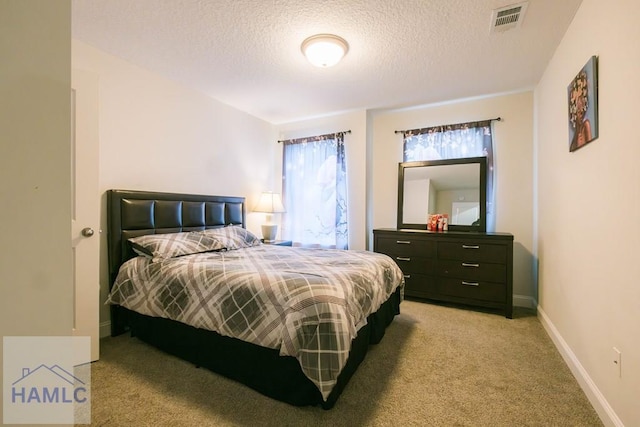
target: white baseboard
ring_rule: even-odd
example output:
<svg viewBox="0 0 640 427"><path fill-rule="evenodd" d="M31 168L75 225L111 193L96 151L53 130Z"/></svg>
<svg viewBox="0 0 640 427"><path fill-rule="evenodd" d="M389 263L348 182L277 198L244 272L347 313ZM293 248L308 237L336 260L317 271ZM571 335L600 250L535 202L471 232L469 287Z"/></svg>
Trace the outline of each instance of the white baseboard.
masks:
<svg viewBox="0 0 640 427"><path fill-rule="evenodd" d="M106 322L101 322L99 326L99 337L102 338L107 337L111 335L111 322L109 321L104 321Z"/></svg>
<svg viewBox="0 0 640 427"><path fill-rule="evenodd" d="M537 302L534 297L522 295L513 295L513 305L519 307L523 307L532 309L536 309L537 305Z"/></svg>
<svg viewBox="0 0 640 427"><path fill-rule="evenodd" d="M568 366L602 421L607 426L620 427L624 427L624 425L595 384L574 353L555 327L543 309L538 306L537 309L538 316L543 326Z"/></svg>

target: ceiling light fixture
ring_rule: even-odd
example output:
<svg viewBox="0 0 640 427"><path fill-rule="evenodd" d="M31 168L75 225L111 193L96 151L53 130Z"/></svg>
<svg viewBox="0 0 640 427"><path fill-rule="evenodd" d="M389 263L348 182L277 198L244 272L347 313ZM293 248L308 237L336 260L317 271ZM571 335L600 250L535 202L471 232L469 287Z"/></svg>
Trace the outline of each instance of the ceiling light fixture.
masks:
<svg viewBox="0 0 640 427"><path fill-rule="evenodd" d="M330 67L337 64L348 51L348 43L342 38L338 36L329 34L319 34L310 37L304 40L301 46L302 53L304 54L312 65L323 68Z"/></svg>

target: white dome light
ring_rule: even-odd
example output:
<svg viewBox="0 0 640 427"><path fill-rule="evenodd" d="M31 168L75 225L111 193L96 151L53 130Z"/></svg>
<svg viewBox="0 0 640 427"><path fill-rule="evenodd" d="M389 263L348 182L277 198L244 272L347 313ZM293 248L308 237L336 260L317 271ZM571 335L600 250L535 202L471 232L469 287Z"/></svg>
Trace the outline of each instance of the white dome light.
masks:
<svg viewBox="0 0 640 427"><path fill-rule="evenodd" d="M301 46L302 51L312 65L323 68L330 67L337 64L348 51L348 43L343 39L335 35L325 34L318 34L310 37L304 40Z"/></svg>

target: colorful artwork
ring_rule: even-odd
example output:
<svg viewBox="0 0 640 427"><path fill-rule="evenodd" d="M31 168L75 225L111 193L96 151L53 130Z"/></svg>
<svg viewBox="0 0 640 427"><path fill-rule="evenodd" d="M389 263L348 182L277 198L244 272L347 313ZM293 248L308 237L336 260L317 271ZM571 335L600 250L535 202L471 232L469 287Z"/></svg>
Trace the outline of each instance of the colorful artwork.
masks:
<svg viewBox="0 0 640 427"><path fill-rule="evenodd" d="M582 69L575 77L567 88L568 98L569 140L569 149L572 152L592 141L598 137L598 93L597 70L597 56L592 56Z"/></svg>

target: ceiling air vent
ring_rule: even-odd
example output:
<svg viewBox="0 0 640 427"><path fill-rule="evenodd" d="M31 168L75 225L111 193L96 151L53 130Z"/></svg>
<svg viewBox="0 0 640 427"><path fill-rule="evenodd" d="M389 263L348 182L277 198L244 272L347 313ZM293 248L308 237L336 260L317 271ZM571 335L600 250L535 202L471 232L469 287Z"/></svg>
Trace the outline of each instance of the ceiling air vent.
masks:
<svg viewBox="0 0 640 427"><path fill-rule="evenodd" d="M502 32L519 27L524 19L524 15L528 6L528 2L522 2L493 10L491 21L491 26L490 33L497 33Z"/></svg>

